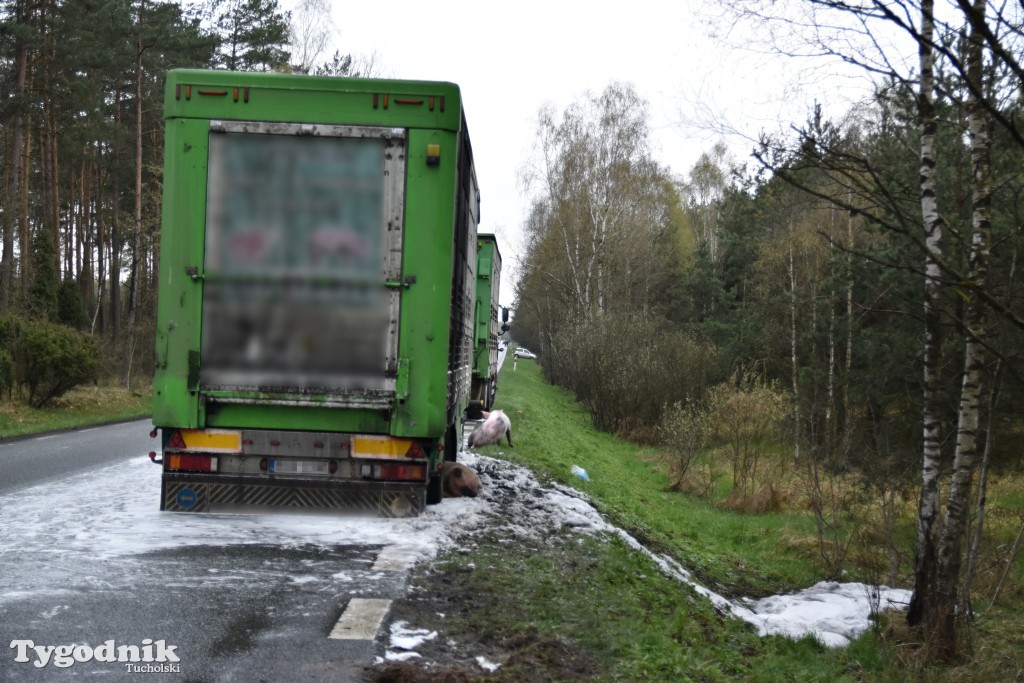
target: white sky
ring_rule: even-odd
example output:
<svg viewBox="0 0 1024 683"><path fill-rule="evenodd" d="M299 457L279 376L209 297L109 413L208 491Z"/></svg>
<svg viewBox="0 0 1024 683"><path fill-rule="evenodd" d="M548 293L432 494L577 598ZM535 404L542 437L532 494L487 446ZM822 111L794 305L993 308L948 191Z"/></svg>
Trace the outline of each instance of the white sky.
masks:
<svg viewBox="0 0 1024 683"><path fill-rule="evenodd" d="M529 157L536 133L536 116L546 102L562 110L589 90L597 94L613 81L629 81L648 102L653 144L657 160L682 176L720 136L695 121L711 118L754 139L762 129L774 130L791 122L804 120L814 100L832 101L847 84L828 78L797 78L794 62L742 48L745 41L734 30L727 41L713 37L730 29L720 20L703 16L714 3L689 0L591 0L524 0L508 5L462 0L392 0L386 3L354 3L332 0L335 48L355 56L375 54L385 77L456 82L462 90L482 195L482 231L497 233L504 261L501 303L512 304L512 285L527 203L516 178ZM752 144L736 136L726 140L737 159L748 156ZM811 83L801 92L794 91L793 81ZM282 7L292 8L297 0L284 0Z"/></svg>

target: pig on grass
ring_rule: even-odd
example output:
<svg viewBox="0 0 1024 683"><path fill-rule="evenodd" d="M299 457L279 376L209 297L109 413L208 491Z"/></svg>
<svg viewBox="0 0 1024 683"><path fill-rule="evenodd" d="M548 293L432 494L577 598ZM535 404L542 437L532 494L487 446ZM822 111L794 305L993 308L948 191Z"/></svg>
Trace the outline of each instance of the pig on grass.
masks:
<svg viewBox="0 0 1024 683"><path fill-rule="evenodd" d="M509 447L513 446L511 438L511 424L509 419L502 410L494 410L489 413L483 412L485 419L470 435L467 442L469 447L485 446L499 443L503 435L507 436Z"/></svg>
<svg viewBox="0 0 1024 683"><path fill-rule="evenodd" d="M444 495L448 497L476 497L481 489L481 484L478 474L472 469L456 462L446 461L443 465L443 485Z"/></svg>

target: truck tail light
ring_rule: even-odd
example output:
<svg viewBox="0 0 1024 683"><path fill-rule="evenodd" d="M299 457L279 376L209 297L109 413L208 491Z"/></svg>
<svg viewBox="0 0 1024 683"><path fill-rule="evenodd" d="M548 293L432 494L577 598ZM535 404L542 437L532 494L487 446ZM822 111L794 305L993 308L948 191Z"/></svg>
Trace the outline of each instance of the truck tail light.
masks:
<svg viewBox="0 0 1024 683"><path fill-rule="evenodd" d="M172 470L196 472L218 472L218 459L212 456L190 455L167 455L165 458L167 469Z"/></svg>
<svg viewBox="0 0 1024 683"><path fill-rule="evenodd" d="M408 465L386 464L380 466L380 473L379 478L383 480L398 481L425 481L426 467L423 465Z"/></svg>

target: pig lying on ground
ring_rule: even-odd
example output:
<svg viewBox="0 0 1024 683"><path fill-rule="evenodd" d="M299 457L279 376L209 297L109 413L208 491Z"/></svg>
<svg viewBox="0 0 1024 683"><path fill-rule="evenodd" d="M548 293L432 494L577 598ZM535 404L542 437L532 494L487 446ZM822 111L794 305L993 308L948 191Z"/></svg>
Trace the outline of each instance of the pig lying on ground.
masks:
<svg viewBox="0 0 1024 683"><path fill-rule="evenodd" d="M507 436L509 447L512 447L511 434L511 424L509 419L502 410L495 410L488 413L484 411L485 420L470 435L467 442L469 447L484 446L499 443L503 435Z"/></svg>
<svg viewBox="0 0 1024 683"><path fill-rule="evenodd" d="M443 488L445 496L452 497L476 497L480 491L481 483L477 473L472 469L456 462L446 461L443 465Z"/></svg>

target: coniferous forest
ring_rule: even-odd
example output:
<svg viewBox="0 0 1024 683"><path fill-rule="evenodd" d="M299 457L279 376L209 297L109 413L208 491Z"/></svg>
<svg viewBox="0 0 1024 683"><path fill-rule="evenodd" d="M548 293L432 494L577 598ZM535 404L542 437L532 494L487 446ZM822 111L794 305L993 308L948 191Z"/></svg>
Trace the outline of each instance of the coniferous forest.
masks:
<svg viewBox="0 0 1024 683"><path fill-rule="evenodd" d="M286 70L331 75L357 75L351 55L324 56L328 40L325 2L306 0L293 12L285 12L275 0L215 0L195 5L160 2L14 0L3 4L0 20L0 188L0 231L3 237L0 264L0 396L26 398L31 405L43 406L73 386L100 377L130 385L150 380L160 223L163 128L162 113L164 76L171 68L206 68L253 71Z"/></svg>

